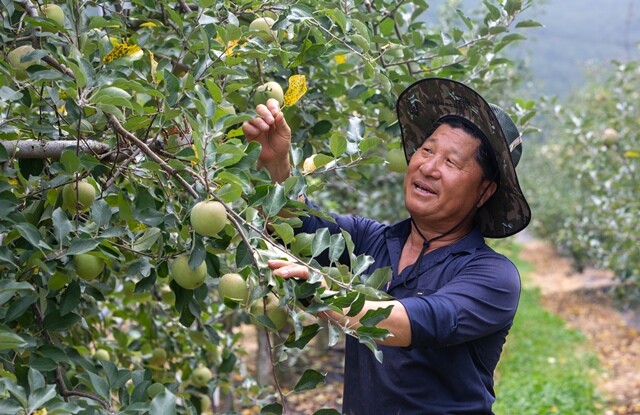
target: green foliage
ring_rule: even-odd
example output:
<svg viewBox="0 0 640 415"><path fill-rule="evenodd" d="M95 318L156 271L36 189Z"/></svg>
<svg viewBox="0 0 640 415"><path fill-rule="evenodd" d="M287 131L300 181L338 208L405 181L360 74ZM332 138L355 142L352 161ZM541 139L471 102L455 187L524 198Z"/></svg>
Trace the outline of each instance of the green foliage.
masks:
<svg viewBox="0 0 640 415"><path fill-rule="evenodd" d="M260 301L273 290L294 327L286 343L273 348L273 362L285 362L292 348L303 348L319 331L305 322L309 315L296 306L298 298L315 297L311 311L329 307L355 314L366 299L384 298L377 289L388 275L365 276L371 258L355 255L348 235L319 234L294 238L297 220L276 217L283 208L306 208L294 200L299 193L323 195L322 173L333 172L348 186L381 174L386 148L397 147L394 111L395 95L413 81L427 75L462 79L483 91L509 80L511 63L499 54L505 46L521 39L521 30L513 27L515 18L529 6L530 1L485 1L481 15L467 17L461 10L454 18L463 20L464 29L428 27L419 19L428 7L426 1L403 2L377 0L368 5L329 1L201 1L196 4L164 1L104 2L84 3L72 0L60 5L65 11L64 24L41 17L32 2L1 0L0 123L0 370L0 412L24 414L46 407L50 413L196 413L285 400L285 396L247 376L246 352L241 344L240 322L247 322L250 308L224 302L215 294L220 274L239 272L252 286L249 303ZM255 87L270 80L285 86L293 74L306 75L309 92L285 113L295 133L292 157L296 170L287 182L274 186L265 172L254 169L260 148L243 140L240 125L252 117ZM198 200L214 199L224 204L230 221L216 236L202 237L189 228L189 211ZM266 259L293 255L312 266L313 280L301 285L275 278L265 267ZM192 269L206 264L206 283L192 290L180 287L169 274L171 260L185 254ZM96 198L89 210L63 209L62 188L84 179L96 189ZM377 353L374 341L388 334L374 326L389 310L367 314L367 326L357 332L341 329L360 338ZM79 279L73 257L88 253L106 264L94 280ZM248 28L256 16L273 16L275 40L266 42ZM33 64L16 69L5 60L11 50L28 43L35 49L19 59ZM350 263L320 270L312 259L327 250L334 262L345 253ZM303 160L317 153L325 161L312 177L302 175ZM214 377L203 387L188 380L197 367L211 368ZM208 408L206 397L217 391L232 395L225 407ZM318 372L306 372L296 388L303 390L321 382ZM323 292L318 281L324 276L331 282L333 293ZM111 360L92 358L97 349L105 349ZM158 348L166 350L166 361L152 358ZM332 326L331 342L337 341L336 328ZM277 248L283 242L291 252Z"/></svg>
<svg viewBox="0 0 640 415"><path fill-rule="evenodd" d="M511 330L501 359L498 366L495 386L497 399L493 409L497 415L519 414L526 415L557 413L562 414L601 414L601 398L597 395L593 379L599 368L597 358L586 346L585 339L581 333L567 328L562 320L546 311L539 304L540 297L538 289L523 288L514 325ZM518 263L518 268L522 271L527 269L528 265ZM526 272L522 272L525 284L527 280Z"/></svg>
<svg viewBox="0 0 640 415"><path fill-rule="evenodd" d="M637 242L637 234L640 227L640 184L638 175L640 163L640 138L637 132L640 127L640 110L637 104L640 98L637 86L640 81L640 68L637 62L629 62L591 75L591 81L585 89L571 97L564 106L550 104L549 108L553 107L552 119L545 134L548 138L535 154L527 168L528 174L523 175L526 187L531 189L534 214L534 229L540 234L549 238L574 257L578 266L595 265L613 270L621 283L620 293L626 301L636 302L640 300L640 247Z"/></svg>

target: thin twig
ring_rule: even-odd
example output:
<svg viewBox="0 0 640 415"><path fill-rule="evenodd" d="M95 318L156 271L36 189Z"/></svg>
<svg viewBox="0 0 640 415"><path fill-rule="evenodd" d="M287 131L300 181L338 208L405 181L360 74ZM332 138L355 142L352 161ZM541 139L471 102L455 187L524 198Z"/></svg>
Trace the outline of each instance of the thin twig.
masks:
<svg viewBox="0 0 640 415"><path fill-rule="evenodd" d="M178 171L170 166L146 145L143 141L139 139L133 134L124 128L113 114L106 114L109 122L118 133L130 141L144 153L148 157L160 165L161 168L167 173L175 178L188 192L194 199L198 199L199 195L185 179L179 175Z"/></svg>

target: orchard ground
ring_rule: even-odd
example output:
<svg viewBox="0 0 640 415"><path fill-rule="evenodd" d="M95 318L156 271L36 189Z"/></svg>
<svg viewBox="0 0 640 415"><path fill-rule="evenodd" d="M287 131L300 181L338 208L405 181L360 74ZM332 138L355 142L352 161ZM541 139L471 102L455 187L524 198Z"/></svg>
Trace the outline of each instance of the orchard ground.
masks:
<svg viewBox="0 0 640 415"><path fill-rule="evenodd" d="M540 289L541 306L564 320L567 327L581 331L585 336L591 349L597 354L602 370L594 380L597 389L606 402L602 415L640 415L640 333L640 311L625 310L618 307L608 291L614 283L612 272L589 268L577 272L570 260L558 254L550 244L529 238L518 241L522 246L520 257L531 264L533 269L528 275L526 282L528 288ZM299 366L313 368L327 375L326 383L313 390L287 395L287 415L309 415L320 408L340 408L342 401L342 363L343 343L338 345L321 354L314 351L306 355ZM285 391L290 390L303 371L287 367L287 376L282 376L282 386ZM254 355L250 348L255 346L255 330L246 330L245 339L250 355ZM258 407L242 409L241 414L247 415L260 413Z"/></svg>

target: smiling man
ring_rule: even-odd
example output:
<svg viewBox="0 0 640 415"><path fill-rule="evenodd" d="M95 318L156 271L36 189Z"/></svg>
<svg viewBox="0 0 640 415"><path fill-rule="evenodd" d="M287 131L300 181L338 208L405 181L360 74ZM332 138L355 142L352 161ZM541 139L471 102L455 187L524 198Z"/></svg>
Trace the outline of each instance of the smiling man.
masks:
<svg viewBox="0 0 640 415"><path fill-rule="evenodd" d="M348 231L355 245L355 255L366 254L376 259L369 272L382 267L391 267L394 277L385 290L395 299L391 301L367 301L361 315L368 310L393 305L390 317L378 324L392 334L379 345L384 357L383 363L378 362L368 348L353 338L347 338L343 413L350 414L490 414L494 400L493 375L517 308L520 290L519 273L512 262L486 245L484 237L508 237L524 229L530 221L530 210L519 186L515 171L522 149L520 133L510 117L500 108L487 102L476 92L462 83L446 79L428 78L410 85L398 98L397 109L408 166L403 187L408 218L392 226L359 217L334 215L335 223L314 216L304 217L300 232L312 232L325 227L332 233ZM245 136L262 144L260 162L277 182L285 180L290 172L289 155L291 132L276 101L256 107L258 117L242 125ZM269 265L277 275L287 278L308 278L308 271L305 266L272 260ZM341 324L345 317L328 311L322 317Z"/></svg>

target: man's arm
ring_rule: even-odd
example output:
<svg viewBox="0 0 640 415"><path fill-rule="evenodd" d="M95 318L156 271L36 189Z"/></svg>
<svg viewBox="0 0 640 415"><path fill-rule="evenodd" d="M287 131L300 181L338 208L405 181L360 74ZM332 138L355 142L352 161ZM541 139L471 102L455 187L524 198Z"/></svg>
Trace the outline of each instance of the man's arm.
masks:
<svg viewBox="0 0 640 415"><path fill-rule="evenodd" d="M321 311L318 316L339 326L345 326L355 330L361 326L359 321L368 311L393 306L389 317L377 324L376 327L388 330L391 335L384 340L378 341L378 343L386 346L407 347L411 345L411 327L408 315L404 307L400 302L395 300L387 301L372 301L368 300L361 311L356 316L350 317L346 316L334 311ZM281 260L273 260L268 262L269 267L273 269L273 274L286 279L291 278L308 279L309 275L308 268L301 264L293 263ZM326 287L324 279L322 283Z"/></svg>

